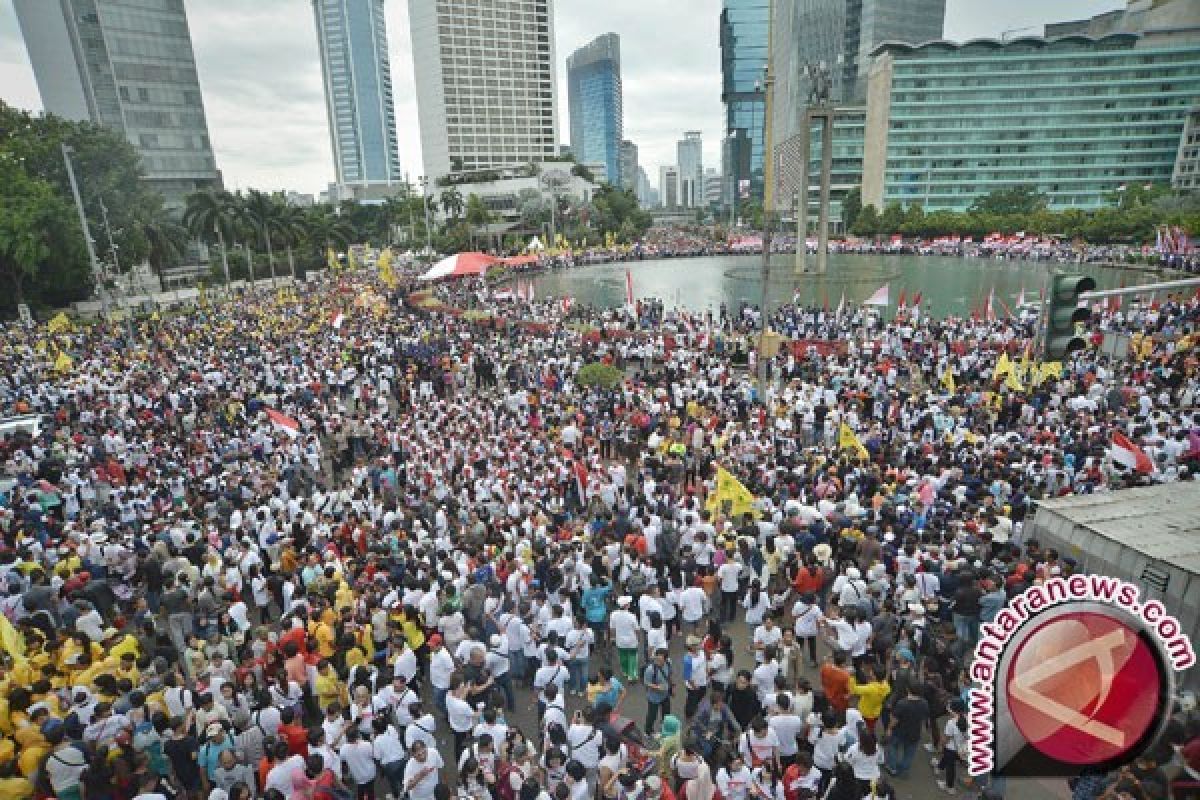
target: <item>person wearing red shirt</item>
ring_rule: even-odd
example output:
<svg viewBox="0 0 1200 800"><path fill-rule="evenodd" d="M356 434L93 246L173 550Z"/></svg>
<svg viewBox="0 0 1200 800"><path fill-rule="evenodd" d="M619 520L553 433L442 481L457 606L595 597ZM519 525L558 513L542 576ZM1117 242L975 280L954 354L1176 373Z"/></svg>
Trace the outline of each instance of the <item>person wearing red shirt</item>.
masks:
<svg viewBox="0 0 1200 800"><path fill-rule="evenodd" d="M820 670L820 678L825 694L830 706L839 713L844 713L848 707L850 695L849 688L850 676L846 668L847 657L845 653L840 651L835 653L832 660L827 657Z"/></svg>
<svg viewBox="0 0 1200 800"><path fill-rule="evenodd" d="M289 755L299 755L307 759L308 753L308 734L304 726L296 722L294 708L286 707L280 711L281 723L278 728L277 734L281 740L287 742Z"/></svg>

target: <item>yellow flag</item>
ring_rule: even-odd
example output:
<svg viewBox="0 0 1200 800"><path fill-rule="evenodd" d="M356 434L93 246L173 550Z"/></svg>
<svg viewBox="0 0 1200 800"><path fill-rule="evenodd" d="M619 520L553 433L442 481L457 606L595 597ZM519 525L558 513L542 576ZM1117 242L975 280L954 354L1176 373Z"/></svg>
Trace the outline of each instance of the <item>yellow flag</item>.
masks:
<svg viewBox="0 0 1200 800"><path fill-rule="evenodd" d="M159 322L161 319L160 313L158 311L154 311L149 318L153 322Z"/></svg>
<svg viewBox="0 0 1200 800"><path fill-rule="evenodd" d="M747 512L751 512L757 519L759 512L753 508L754 496L738 479L722 467L718 467L715 491L708 498L705 508L711 512L723 512L736 518Z"/></svg>
<svg viewBox="0 0 1200 800"><path fill-rule="evenodd" d="M1013 365L1006 351L1002 353L996 364L993 374L993 380L998 380L1003 376L1011 374L1013 370Z"/></svg>
<svg viewBox="0 0 1200 800"><path fill-rule="evenodd" d="M15 664L23 666L26 662L26 647L23 635L13 626L6 616L0 614L0 648L11 657Z"/></svg>
<svg viewBox="0 0 1200 800"><path fill-rule="evenodd" d="M60 312L48 322L47 327L49 333L54 334L69 332L72 328L72 323L70 319L64 312Z"/></svg>
<svg viewBox="0 0 1200 800"><path fill-rule="evenodd" d="M952 371L948 363L941 376L940 381L943 386L953 395L956 391L956 385Z"/></svg>
<svg viewBox="0 0 1200 800"><path fill-rule="evenodd" d="M839 449L845 450L847 449L854 450L858 457L864 459L869 459L869 453L858 437L845 422L840 423L838 439Z"/></svg>
<svg viewBox="0 0 1200 800"><path fill-rule="evenodd" d="M1044 362L1040 367L1039 373L1042 380L1052 377L1058 379L1062 379L1062 363L1058 361L1052 362Z"/></svg>
<svg viewBox="0 0 1200 800"><path fill-rule="evenodd" d="M54 369L59 372L67 372L71 370L73 366L73 361L69 355L61 351L60 350L54 361Z"/></svg>
<svg viewBox="0 0 1200 800"><path fill-rule="evenodd" d="M1015 392L1021 393L1025 392L1025 388L1021 383L1014 371L1010 370L1006 376L1005 385L1011 390Z"/></svg>
<svg viewBox="0 0 1200 800"><path fill-rule="evenodd" d="M327 248L327 265L330 270L334 272L340 271L341 265L333 249L331 248Z"/></svg>

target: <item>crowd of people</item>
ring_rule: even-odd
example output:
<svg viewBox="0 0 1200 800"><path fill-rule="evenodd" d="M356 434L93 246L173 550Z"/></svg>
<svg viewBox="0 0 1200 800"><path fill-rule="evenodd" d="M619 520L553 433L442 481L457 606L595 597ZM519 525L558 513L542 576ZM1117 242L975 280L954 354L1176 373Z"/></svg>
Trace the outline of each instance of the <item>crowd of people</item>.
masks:
<svg viewBox="0 0 1200 800"><path fill-rule="evenodd" d="M980 628L1023 588L1079 567L1026 531L1039 498L1193 479L1200 452L1195 355L1180 339L1197 329L1200 305L1180 296L1119 319L1154 335L1138 359L1117 363L1089 350L1021 393L993 375L1000 353L1020 354L1031 332L1012 321L882 319L862 311L787 307L775 326L847 341L844 355L785 352L771 360L766 392L732 360L754 317L725 311L696 317L651 304L631 311L587 311L600 334L562 323L566 305L545 299L530 309L545 330L426 312L364 273L345 273L286 292L248 292L233 302L140 321L130 339L121 325L4 325L0 400L9 414L41 417L4 435L0 623L0 797L93 800L404 797L414 800L854 800L910 797L917 782L1003 798L1003 781L964 779L966 667ZM1073 782L1077 800L1160 800L1200 780L1200 718L1175 708L1164 739L1126 769ZM1123 471L1105 453L1113 430L1141 444L1156 466L1151 475ZM611 387L578 384L579 368L597 360L619 367L623 379ZM717 473L734 475L755 499L748 509L718 501ZM843 446L842 426L856 432L862 448Z"/></svg>

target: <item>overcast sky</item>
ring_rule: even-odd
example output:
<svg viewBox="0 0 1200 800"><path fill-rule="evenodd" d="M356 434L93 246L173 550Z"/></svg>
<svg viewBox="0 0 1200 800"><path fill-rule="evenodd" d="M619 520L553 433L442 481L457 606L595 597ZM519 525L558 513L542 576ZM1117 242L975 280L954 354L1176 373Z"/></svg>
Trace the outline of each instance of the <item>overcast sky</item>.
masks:
<svg viewBox="0 0 1200 800"><path fill-rule="evenodd" d="M219 167L229 188L291 189L316 193L332 180L333 172L311 0L186 0L210 132ZM625 135L639 146L641 163L656 186L659 165L675 162L675 142L685 130L703 130L705 166L719 167L719 142L723 127L718 36L719 0L555 0L556 53L560 90L560 139L568 141L564 61L571 51L602 33L612 31L621 35ZM1044 23L1085 17L1125 5L1123 0L947 0L946 38L998 37L1003 31L1034 26L1036 35ZM402 168L414 178L422 172L406 0L387 0L387 18ZM0 99L19 108L42 108L11 0L0 0Z"/></svg>

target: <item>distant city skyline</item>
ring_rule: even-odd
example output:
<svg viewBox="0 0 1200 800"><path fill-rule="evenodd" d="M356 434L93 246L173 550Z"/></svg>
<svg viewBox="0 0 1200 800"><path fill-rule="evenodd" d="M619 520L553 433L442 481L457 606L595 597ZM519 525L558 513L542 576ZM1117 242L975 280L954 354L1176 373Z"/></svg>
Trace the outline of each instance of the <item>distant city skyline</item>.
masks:
<svg viewBox="0 0 1200 800"><path fill-rule="evenodd" d="M229 188L288 189L315 193L335 179L311 0L256 0L253 6L210 0L186 0L197 64L215 157ZM719 165L724 134L718 32L721 0L696 0L687 4L687 15L680 13L681 4L615 0L605 4L557 0L555 11L559 139L567 144L566 55L610 29L621 36L624 92L624 137L638 143L640 163L652 177L676 160L676 143L686 130L701 130L704 140L703 163ZM957 40L1000 35L1014 29L1036 34L1045 23L1086 17L1124 6L1124 0L1013 0L1001 5L988 0L947 0L946 37ZM412 181L422 172L407 1L386 0L385 11L390 46L400 162ZM11 0L0 0L0 100L17 107L40 111L42 106Z"/></svg>

